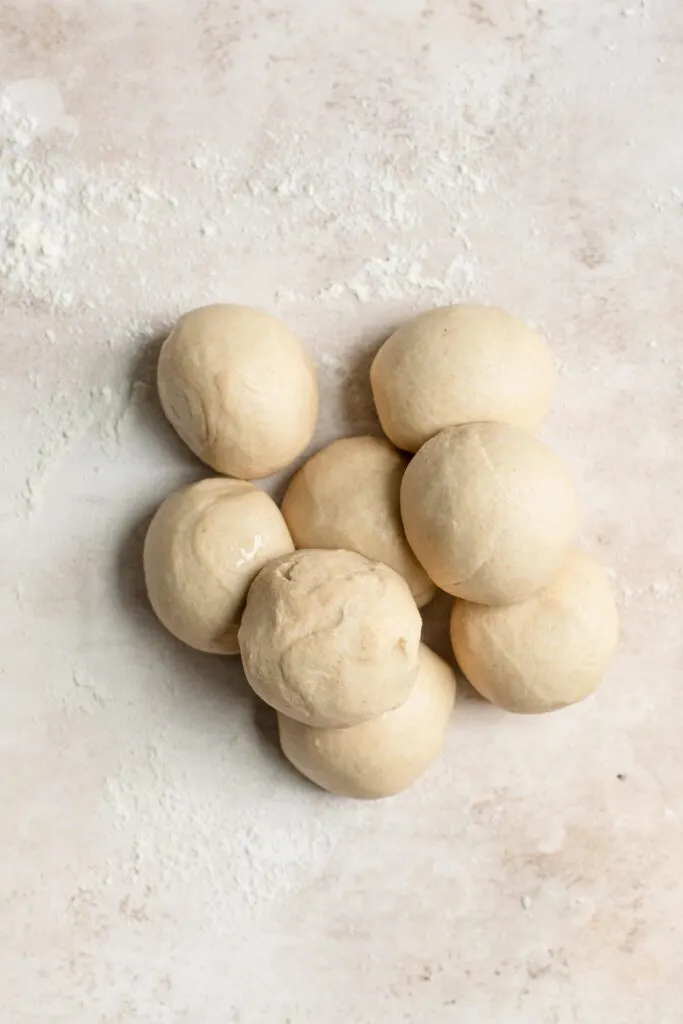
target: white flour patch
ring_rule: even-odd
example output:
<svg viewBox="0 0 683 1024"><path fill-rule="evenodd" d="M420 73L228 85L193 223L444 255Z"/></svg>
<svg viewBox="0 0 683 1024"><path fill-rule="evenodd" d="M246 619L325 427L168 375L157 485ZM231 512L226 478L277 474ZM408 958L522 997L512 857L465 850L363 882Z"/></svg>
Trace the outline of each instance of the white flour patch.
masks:
<svg viewBox="0 0 683 1024"><path fill-rule="evenodd" d="M476 261L462 257L452 259L442 276L434 276L425 272L423 261L426 256L426 246L406 250L391 244L385 257L372 257L365 261L352 277L344 281L331 284L319 292L317 298L323 300L337 300L347 292L360 302L422 297L431 297L433 301L445 304L473 295L476 287Z"/></svg>
<svg viewBox="0 0 683 1024"><path fill-rule="evenodd" d="M110 455L116 451L125 431L134 421L140 410L149 401L151 385L136 379L132 384L125 383L117 389L108 386L85 388L76 384L70 389L61 389L37 401L33 410L33 418L38 423L42 439L28 466L23 489L19 497L19 511L29 519L44 507L44 488L58 471L68 456L70 449L80 441L93 429L98 433L104 453ZM42 388L42 377L33 382L37 388Z"/></svg>
<svg viewBox="0 0 683 1024"><path fill-rule="evenodd" d="M426 128L390 137L380 145L360 121L347 124L348 139L337 140L335 154L323 156L309 128L267 133L262 152L244 167L240 154L224 155L203 141L183 165L188 180L180 189L135 160L106 165L78 157L76 126L52 83L25 81L8 85L0 95L0 266L6 303L56 318L32 342L47 355L75 342L88 359L94 343L113 353L132 350L152 334L159 313L170 323L182 309L202 301L241 298L230 291L230 252L240 252L240 259L263 259L299 245L301 224L306 222L316 242L311 258L316 269L324 252L336 252L334 276L325 281L316 272L298 277L300 260L277 269L283 276L272 293L272 303L321 303L330 309L350 303L445 303L476 295L481 283L481 269L467 232L482 216L478 204L495 190L495 182L482 173L471 138L436 144ZM30 516L42 508L44 484L63 463L69 449L96 425L109 455L147 397L143 382L109 384L104 362L100 385L84 385L77 361L34 385L37 399L29 420L40 436L32 446L16 511ZM437 245L412 242L422 225L436 217L442 229ZM349 376L342 362L320 367L336 387ZM187 253L203 265L201 289L186 272ZM68 337L61 321L69 317ZM416 180L416 165L424 170Z"/></svg>
<svg viewBox="0 0 683 1024"><path fill-rule="evenodd" d="M606 570L617 597L617 603L626 610L635 602L641 604L676 605L680 604L683 587L682 579L678 577L655 580L642 587L633 586L611 567Z"/></svg>
<svg viewBox="0 0 683 1024"><path fill-rule="evenodd" d="M164 210L177 204L174 195L162 193L139 179L131 164L118 165L116 177L72 157L63 130L73 128L72 121L63 112L53 94L31 85L27 104L27 83L16 83L0 94L0 273L4 278L5 298L22 303L40 303L54 309L68 310L79 305L93 306L109 298L112 274L103 270L103 246L145 243L146 226L164 216ZM41 137L51 128L61 128L60 146L51 145ZM112 237L109 230L119 221L122 229Z"/></svg>
<svg viewBox="0 0 683 1024"><path fill-rule="evenodd" d="M61 94L54 82L44 79L24 79L7 84L4 89L2 100L6 108L14 112L14 117L21 121L22 117L30 124L29 141L35 136L43 136L55 128L73 135L78 133L78 122L66 112Z"/></svg>
<svg viewBox="0 0 683 1024"><path fill-rule="evenodd" d="M20 511L29 517L41 509L44 501L44 487L47 481L57 469L71 447L85 436L97 419L99 410L109 405L110 397L103 389L93 389L84 396L85 400L81 408L74 393L60 391L53 394L47 402L35 404L34 413L42 429L42 440L28 468L24 487L20 497Z"/></svg>
<svg viewBox="0 0 683 1024"><path fill-rule="evenodd" d="M134 826L137 837L125 872L153 872L160 886L169 885L190 874L215 893L211 913L215 921L239 910L250 911L280 899L303 886L311 884L324 869L338 841L351 828L357 827L370 812L365 804L344 804L313 791L293 794L290 789L283 801L284 789L272 781L262 786L252 779L242 801L231 806L230 828L225 829L225 803L215 790L184 795L166 758L160 758L156 748L149 749L143 786L135 775L109 777L104 783L104 796L120 825Z"/></svg>

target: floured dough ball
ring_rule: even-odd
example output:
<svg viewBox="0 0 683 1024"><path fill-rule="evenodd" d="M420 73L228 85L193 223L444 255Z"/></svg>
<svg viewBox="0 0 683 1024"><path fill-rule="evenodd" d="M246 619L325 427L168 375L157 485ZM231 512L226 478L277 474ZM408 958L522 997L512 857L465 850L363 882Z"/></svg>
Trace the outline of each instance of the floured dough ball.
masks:
<svg viewBox="0 0 683 1024"><path fill-rule="evenodd" d="M455 601L451 618L451 638L456 658L464 674L481 695L491 702L511 711L533 713L555 710L584 699L596 689L615 652L618 635L618 614L606 574L600 566L579 550L573 550L553 582L526 601L507 607L492 608L461 601Z"/></svg>
<svg viewBox="0 0 683 1024"><path fill-rule="evenodd" d="M190 646L209 653L233 654L238 652L237 631L248 588L255 575L270 559L293 551L293 543L283 517L270 497L253 485L242 481L223 479L207 479L172 494L161 504L149 527L144 544L144 572L149 599L157 616L170 632Z"/></svg>
<svg viewBox="0 0 683 1024"><path fill-rule="evenodd" d="M371 384L377 412L385 433L400 448L416 452L423 443L448 426L481 421L499 421L534 430L546 416L552 398L554 374L550 353L544 339L516 317L500 309L474 305L456 305L432 310L416 317L397 330L380 348L371 366Z"/></svg>
<svg viewBox="0 0 683 1024"><path fill-rule="evenodd" d="M282 504L282 511L297 548L341 548L356 551L371 559L383 562L402 575L410 587L418 607L424 605L434 596L435 588L413 554L406 540L400 516L400 488L407 461L387 440L367 436L338 439L311 458L292 478Z"/></svg>
<svg viewBox="0 0 683 1024"><path fill-rule="evenodd" d="M180 318L161 349L158 367L158 389L164 412L184 442L198 457L219 472L246 479L265 477L287 465L306 448L314 432L319 408L315 366L293 333L280 321L264 311L238 305L220 304L195 309Z"/></svg>
<svg viewBox="0 0 683 1024"><path fill-rule="evenodd" d="M405 789L424 773L441 751L456 696L456 677L450 666L424 645L420 645L418 670L415 685L409 697L402 705L373 719L348 728L316 729L278 714L279 731L282 750L289 761L304 775L319 786L338 795L370 799L391 796Z"/></svg>
<svg viewBox="0 0 683 1024"><path fill-rule="evenodd" d="M275 709L302 722L316 726L350 726L403 704L410 694L416 677L421 626L420 614L405 581L389 567L350 551L304 550L275 561L260 572L251 587L238 636L246 677L257 694Z"/></svg>
<svg viewBox="0 0 683 1024"><path fill-rule="evenodd" d="M483 604L506 604L522 600L544 586L558 571L567 554L577 522L577 498L568 470L551 448L516 426L493 423L479 423L447 428L424 445L410 463L404 475L401 492L401 512L408 542L432 580L450 594Z"/></svg>

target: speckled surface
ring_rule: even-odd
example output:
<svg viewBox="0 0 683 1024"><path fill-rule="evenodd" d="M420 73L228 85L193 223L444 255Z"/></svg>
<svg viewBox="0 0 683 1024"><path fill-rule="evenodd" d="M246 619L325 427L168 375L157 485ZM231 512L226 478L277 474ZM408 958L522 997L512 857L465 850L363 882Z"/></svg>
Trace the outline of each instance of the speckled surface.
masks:
<svg viewBox="0 0 683 1024"><path fill-rule="evenodd" d="M600 3L386 0L366 5L304 1L14 2L0 10L0 264L3 280L0 326L0 788L0 1015L3 1022L273 1024L680 1024L683 945L682 651L683 144L683 8L673 0L604 0ZM220 299L258 304L283 316L320 360L323 411L315 446L342 432L376 431L367 382L368 361L381 339L408 314L465 296L509 307L547 332L558 367L557 398L544 434L567 458L581 488L583 541L613 572L623 620L619 657L601 692L583 705L542 719L510 717L463 693L442 761L411 792L377 805L335 800L298 779L276 753L271 716L252 702L237 663L184 650L157 625L145 601L140 566L142 537L153 508L170 489L203 473L165 426L152 387L158 340L181 309ZM445 652L446 598L430 617L427 640Z"/></svg>

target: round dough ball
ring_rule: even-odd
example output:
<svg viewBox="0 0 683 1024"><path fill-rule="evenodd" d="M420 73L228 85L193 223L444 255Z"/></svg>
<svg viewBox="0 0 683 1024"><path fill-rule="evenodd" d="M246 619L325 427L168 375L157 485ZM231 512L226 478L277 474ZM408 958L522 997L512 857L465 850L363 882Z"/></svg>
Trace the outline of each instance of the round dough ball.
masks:
<svg viewBox="0 0 683 1024"><path fill-rule="evenodd" d="M516 317L500 309L474 305L457 305L432 310L417 316L397 330L380 348L372 364L370 376L375 404L384 432L400 448L413 452L447 426L483 421L504 422L535 430L548 412L554 387L554 375L551 357L545 340Z"/></svg>
<svg viewBox="0 0 683 1024"><path fill-rule="evenodd" d="M425 444L410 462L402 480L401 511L408 542L432 580L442 589L455 596L483 604L507 604L522 600L544 586L558 571L567 554L578 519L576 492L567 470L553 450L518 427L494 423L479 423L447 428Z"/></svg>
<svg viewBox="0 0 683 1024"><path fill-rule="evenodd" d="M493 608L456 600L451 617L451 638L456 658L464 674L481 695L491 702L510 711L536 713L555 710L584 699L596 689L615 652L618 636L618 613L606 574L600 566L579 550L572 550L556 578L544 589L525 601L512 606Z"/></svg>
<svg viewBox="0 0 683 1024"><path fill-rule="evenodd" d="M313 456L293 477L280 508L298 548L341 548L356 551L371 559L384 562L405 578L418 606L423 606L434 596L435 587L413 554L406 540L400 514L400 487L407 460L386 440L368 436L339 439Z"/></svg>
<svg viewBox="0 0 683 1024"><path fill-rule="evenodd" d="M403 704L410 694L416 677L422 620L406 582L389 567L351 551L303 550L275 561L260 572L250 590L239 633L239 641L246 677L257 694L275 709L299 721L316 726L350 726Z"/></svg>
<svg viewBox="0 0 683 1024"><path fill-rule="evenodd" d="M270 497L253 485L242 481L213 478L191 485L169 496L158 509L148 529L144 547L144 572L149 599L157 616L170 632L190 646L209 653L238 654L237 632L249 585L260 569L271 559L293 551L294 545L282 515Z"/></svg>
<svg viewBox="0 0 683 1024"><path fill-rule="evenodd" d="M456 696L456 678L453 669L426 646L420 645L418 670L415 685L409 697L402 705L371 720L343 729L315 729L279 714L278 721L281 746L286 757L303 775L322 788L342 796L371 799L391 796L405 789L424 773L441 751Z"/></svg>
<svg viewBox="0 0 683 1024"><path fill-rule="evenodd" d="M198 457L219 472L245 479L265 477L287 465L306 448L314 433L319 408L315 366L295 336L282 322L266 312L245 306L220 304L199 308L182 316L162 346L158 366L158 389L163 410L181 438Z"/></svg>

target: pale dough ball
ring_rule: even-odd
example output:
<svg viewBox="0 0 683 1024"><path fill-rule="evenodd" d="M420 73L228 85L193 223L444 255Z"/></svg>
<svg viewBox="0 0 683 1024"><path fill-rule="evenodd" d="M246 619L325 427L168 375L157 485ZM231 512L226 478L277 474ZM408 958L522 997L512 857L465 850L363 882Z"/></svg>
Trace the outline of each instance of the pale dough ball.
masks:
<svg viewBox="0 0 683 1024"><path fill-rule="evenodd" d="M418 607L424 605L434 596L435 588L413 554L406 540L400 516L400 488L407 461L387 440L367 436L339 439L313 456L294 476L285 495L281 509L296 545L300 548L341 548L356 551L371 559L383 562L402 575L410 587Z"/></svg>
<svg viewBox="0 0 683 1024"><path fill-rule="evenodd" d="M531 430L536 429L547 413L552 398L554 377L551 357L545 340L518 318L500 309L474 305L458 305L431 310L416 317L397 330L380 348L371 367L371 384L376 407L384 432L400 448L414 452L425 442L447 426L482 421L506 422Z"/></svg>
<svg viewBox="0 0 683 1024"><path fill-rule="evenodd" d="M286 758L308 779L330 792L343 796L372 799L394 795L410 786L431 764L441 751L456 696L456 677L451 667L424 645L420 645L418 670L415 685L409 697L402 705L373 719L348 728L315 729L280 714L278 720L281 745Z"/></svg>
<svg viewBox="0 0 683 1024"><path fill-rule="evenodd" d="M546 584L559 569L567 554L577 522L577 501L574 486L565 466L551 448L516 426L493 423L479 423L447 428L424 445L409 464L402 481L401 510L408 543L433 581L450 594L483 604L507 604L524 599Z"/></svg>
<svg viewBox="0 0 683 1024"><path fill-rule="evenodd" d="M158 509L148 529L144 547L144 572L149 599L157 616L170 632L190 646L209 653L238 654L237 631L248 588L256 574L270 559L293 551L293 542L281 513L268 495L249 483L225 479L207 479L187 487L169 496Z"/></svg>
<svg viewBox="0 0 683 1024"><path fill-rule="evenodd" d="M579 550L573 550L559 573L547 587L523 602L506 607L487 607L456 600L451 617L451 639L457 660L464 674L481 695L491 702L511 711L533 713L555 710L584 699L596 689L615 652L618 635L618 614L606 574L600 566Z"/></svg>
<svg viewBox="0 0 683 1024"><path fill-rule="evenodd" d="M280 559L263 569L252 583L238 636L246 677L257 694L275 709L306 724L318 726L348 726L378 715L406 701L415 682L422 620L406 582L390 568L351 551L305 550Z"/></svg>
<svg viewBox="0 0 683 1024"><path fill-rule="evenodd" d="M166 416L192 452L219 472L246 479L265 477L287 465L306 448L314 432L319 408L315 366L293 333L277 319L264 311L237 305L221 304L199 308L181 317L162 347L158 367L159 396Z"/></svg>

